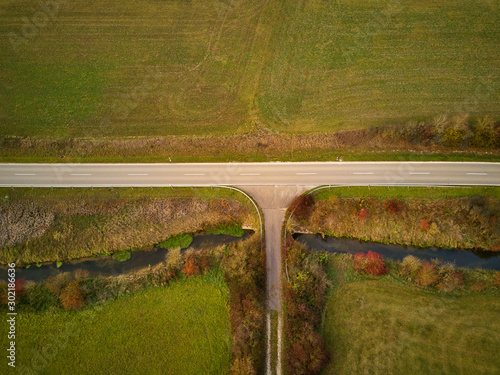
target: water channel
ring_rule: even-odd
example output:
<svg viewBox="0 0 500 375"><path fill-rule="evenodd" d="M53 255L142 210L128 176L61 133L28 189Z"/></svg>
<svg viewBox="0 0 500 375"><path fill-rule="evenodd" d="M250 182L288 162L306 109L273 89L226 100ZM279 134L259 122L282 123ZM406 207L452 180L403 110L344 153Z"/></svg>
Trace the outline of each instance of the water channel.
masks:
<svg viewBox="0 0 500 375"><path fill-rule="evenodd" d="M412 255L424 260L440 259L445 262L454 263L456 267L473 269L478 268L492 270L500 270L500 252L496 252L477 250L444 249L440 248L422 248L398 245L367 242L344 238L338 238L325 236L324 240L320 235L310 234L297 234L293 235L297 241L306 245L309 249L318 250L324 250L331 253L345 253L354 254L360 252L365 253L369 251L373 251L381 254L384 258L399 261L408 255Z"/></svg>

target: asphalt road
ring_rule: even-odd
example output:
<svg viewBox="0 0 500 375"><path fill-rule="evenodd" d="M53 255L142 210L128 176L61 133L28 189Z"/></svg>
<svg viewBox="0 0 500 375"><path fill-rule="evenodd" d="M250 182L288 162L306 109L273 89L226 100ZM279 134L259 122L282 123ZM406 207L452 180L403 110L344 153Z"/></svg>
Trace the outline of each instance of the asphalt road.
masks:
<svg viewBox="0 0 500 375"><path fill-rule="evenodd" d="M500 185L500 163L442 162L310 162L305 163L218 163L196 164L13 164L0 164L0 186L187 186L230 185L236 186L249 185L321 185L325 184L340 185Z"/></svg>

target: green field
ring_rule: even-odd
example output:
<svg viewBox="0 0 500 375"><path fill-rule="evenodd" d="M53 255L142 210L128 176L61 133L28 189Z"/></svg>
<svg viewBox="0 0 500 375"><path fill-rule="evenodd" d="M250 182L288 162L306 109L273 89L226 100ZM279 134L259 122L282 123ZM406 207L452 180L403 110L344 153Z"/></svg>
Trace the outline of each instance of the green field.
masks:
<svg viewBox="0 0 500 375"><path fill-rule="evenodd" d="M446 113L466 113L499 117L498 96L500 21L496 3L490 0L430 1L408 2L363 0L349 1L303 0L298 2L245 0L229 3L219 0L167 1L56 1L60 8L46 21L37 1L0 0L0 135L5 136L25 136L54 139L239 134L252 130L261 123L268 128L293 133L337 130L417 118L427 118ZM39 26L23 26L26 19Z"/></svg>
<svg viewBox="0 0 500 375"><path fill-rule="evenodd" d="M478 294L453 296L425 291L420 291L413 288L379 280L366 280L346 284L334 290L327 300L323 331L326 344L332 355L332 361L322 374L350 375L364 374L495 374L500 368L500 360L497 354L500 343L500 326L499 322L500 300L497 295Z"/></svg>
<svg viewBox="0 0 500 375"><path fill-rule="evenodd" d="M44 374L195 374L227 374L231 365L231 336L229 320L229 291L220 273L211 272L207 275L173 283L169 287L151 289L107 303L101 307L75 312L40 313L20 312L17 317L17 371L27 367ZM1 340L6 348L6 334Z"/></svg>
<svg viewBox="0 0 500 375"><path fill-rule="evenodd" d="M427 118L446 113L490 114L498 118L499 112L497 91L500 53L497 47L500 37L498 5L491 1L452 0L438 1L424 0L416 2L368 0L349 0L329 1L311 0L285 3L282 11L284 15L275 29L272 60L267 64L261 85L260 108L267 119L274 119L278 128L287 131L300 132L337 130L417 118Z"/></svg>

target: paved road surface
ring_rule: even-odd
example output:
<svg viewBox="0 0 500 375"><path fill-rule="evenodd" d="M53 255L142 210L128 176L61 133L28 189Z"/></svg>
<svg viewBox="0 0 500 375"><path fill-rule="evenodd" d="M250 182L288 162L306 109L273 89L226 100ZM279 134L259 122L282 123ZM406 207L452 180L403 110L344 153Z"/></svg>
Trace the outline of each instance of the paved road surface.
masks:
<svg viewBox="0 0 500 375"><path fill-rule="evenodd" d="M460 162L456 163L434 162L329 162L327 163L221 163L199 164L0 164L0 186L156 186L251 185L316 185L327 184L350 185L399 185L500 185L500 163L478 163Z"/></svg>

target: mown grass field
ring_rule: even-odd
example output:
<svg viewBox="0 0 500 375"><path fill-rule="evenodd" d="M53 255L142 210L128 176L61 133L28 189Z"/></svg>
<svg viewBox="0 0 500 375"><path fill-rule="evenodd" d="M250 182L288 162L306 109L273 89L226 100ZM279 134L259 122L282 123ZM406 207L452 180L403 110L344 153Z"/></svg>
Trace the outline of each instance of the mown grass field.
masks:
<svg viewBox="0 0 500 375"><path fill-rule="evenodd" d="M57 138L119 136L146 136L192 134L220 134L242 130L247 119L258 70L252 65L261 63L255 59L256 33L262 8L259 2L245 1L229 5L222 1L160 2L143 0L107 1L55 1L60 7L45 24L34 15L42 10L35 0L16 1L2 0L0 4L0 33L1 37L0 78L1 82L0 134ZM23 34L24 17L44 26L32 28Z"/></svg>
<svg viewBox="0 0 500 375"><path fill-rule="evenodd" d="M267 120L275 120L276 128L290 132L327 131L362 127L401 120L432 117L438 114L453 113L488 114L498 117L498 72L500 54L497 47L500 37L498 5L488 0L431 1L408 2L396 0L383 1L379 0L335 1L306 0L297 2L282 2L281 17L275 26L272 42L273 56L266 65L260 87L259 107Z"/></svg>
<svg viewBox="0 0 500 375"><path fill-rule="evenodd" d="M241 224L258 227L254 206L240 193L228 189L190 188L138 188L134 189L124 188L59 188L55 189L45 188L32 189L28 188L0 188L0 222L6 229L0 234L0 262L5 263L16 260L20 265L38 262L51 262L95 256L153 245L163 241L175 234L195 232L203 229L216 228L221 225Z"/></svg>
<svg viewBox="0 0 500 375"><path fill-rule="evenodd" d="M229 3L218 0L182 2L123 1L59 1L60 7L45 23L40 17L40 6L35 0L1 0L0 5L0 82L0 133L4 136L25 136L54 139L239 134L253 130L257 120L270 129L294 133L330 131L451 113L498 116L499 15L496 4L489 0L430 1L411 2L367 0L347 1L303 0L299 2L245 0ZM22 28L26 19L40 26Z"/></svg>
<svg viewBox="0 0 500 375"><path fill-rule="evenodd" d="M453 296L425 291L381 280L365 280L345 284L333 290L326 303L326 311L323 328L323 333L328 350L332 353L332 359L323 374L416 374L495 374L500 368L500 360L496 352L500 344L500 300L497 295L479 294Z"/></svg>
<svg viewBox="0 0 500 375"><path fill-rule="evenodd" d="M206 275L177 282L165 288L153 288L109 302L99 307L73 312L41 313L19 312L17 319L17 370L31 368L35 373L54 374L180 374L228 374L231 364L231 334L229 320L229 291L220 273L210 272ZM6 334L1 340L6 347ZM2 363L2 368L8 367Z"/></svg>

